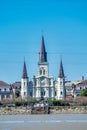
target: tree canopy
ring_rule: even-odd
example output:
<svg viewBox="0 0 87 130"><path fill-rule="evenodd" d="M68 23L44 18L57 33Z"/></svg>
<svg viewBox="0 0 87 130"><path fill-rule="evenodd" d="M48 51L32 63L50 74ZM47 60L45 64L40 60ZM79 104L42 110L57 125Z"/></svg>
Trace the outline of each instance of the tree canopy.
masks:
<svg viewBox="0 0 87 130"><path fill-rule="evenodd" d="M81 96L87 96L87 88L83 89L80 95Z"/></svg>

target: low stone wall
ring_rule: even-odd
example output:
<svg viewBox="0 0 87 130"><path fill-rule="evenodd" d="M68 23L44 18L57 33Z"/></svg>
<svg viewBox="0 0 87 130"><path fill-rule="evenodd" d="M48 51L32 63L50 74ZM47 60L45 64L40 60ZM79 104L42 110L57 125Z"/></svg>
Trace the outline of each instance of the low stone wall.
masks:
<svg viewBox="0 0 87 130"><path fill-rule="evenodd" d="M87 114L87 106L70 106L66 107L62 106L53 107L55 106L51 107L50 108L50 114Z"/></svg>
<svg viewBox="0 0 87 130"><path fill-rule="evenodd" d="M49 114L49 107L32 107L31 112L31 114Z"/></svg>
<svg viewBox="0 0 87 130"><path fill-rule="evenodd" d="M83 107L79 107L78 106L74 107L50 107L50 114L87 114L87 107L81 106ZM25 115L34 114L36 113L31 113L31 109L29 108L21 107L23 108L19 107L14 108L16 107L12 108L6 107L4 108L0 108L0 115L19 115L17 114L21 115ZM44 113L42 110L43 113L39 112L36 114L46 114L48 113Z"/></svg>
<svg viewBox="0 0 87 130"><path fill-rule="evenodd" d="M31 114L31 109L23 108L18 108L20 107L14 108L4 107L6 108L0 108L0 115L14 115L21 114L19 115L25 114L23 115Z"/></svg>

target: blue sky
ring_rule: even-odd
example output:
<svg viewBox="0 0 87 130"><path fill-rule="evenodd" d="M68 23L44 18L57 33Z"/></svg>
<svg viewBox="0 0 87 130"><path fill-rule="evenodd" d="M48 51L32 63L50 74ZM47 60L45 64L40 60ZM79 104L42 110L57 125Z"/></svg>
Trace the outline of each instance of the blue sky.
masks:
<svg viewBox="0 0 87 130"><path fill-rule="evenodd" d="M57 79L58 75L60 59L60 56L62 56L65 75L67 76L67 80L76 80L80 79L83 74L87 80L87 4L86 0L4 0L0 0L0 79L9 83L22 80L21 79L23 66L24 56L25 58L29 77L31 80L33 75L37 74L38 70L38 53L40 50L42 31L43 30L44 37L46 49L48 53L49 70L50 74L54 74L54 79Z"/></svg>

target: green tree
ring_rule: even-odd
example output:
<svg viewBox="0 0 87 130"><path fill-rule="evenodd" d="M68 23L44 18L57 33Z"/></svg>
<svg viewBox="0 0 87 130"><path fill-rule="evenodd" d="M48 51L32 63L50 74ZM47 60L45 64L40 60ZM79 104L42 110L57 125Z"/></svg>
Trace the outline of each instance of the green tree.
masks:
<svg viewBox="0 0 87 130"><path fill-rule="evenodd" d="M87 96L87 88L83 89L80 95L81 96Z"/></svg>

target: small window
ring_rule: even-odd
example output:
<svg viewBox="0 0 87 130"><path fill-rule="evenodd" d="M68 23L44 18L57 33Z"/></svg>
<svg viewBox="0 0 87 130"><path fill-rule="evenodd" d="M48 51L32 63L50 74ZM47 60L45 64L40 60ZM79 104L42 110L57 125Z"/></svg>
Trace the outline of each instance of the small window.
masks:
<svg viewBox="0 0 87 130"><path fill-rule="evenodd" d="M80 91L82 89L80 86Z"/></svg>
<svg viewBox="0 0 87 130"><path fill-rule="evenodd" d="M43 92L41 92L41 98L43 96Z"/></svg>
<svg viewBox="0 0 87 130"><path fill-rule="evenodd" d="M42 70L40 70L40 75L42 75Z"/></svg>
<svg viewBox="0 0 87 130"><path fill-rule="evenodd" d="M45 95L45 90L44 92L44 97Z"/></svg>
<svg viewBox="0 0 87 130"><path fill-rule="evenodd" d="M62 92L61 90L61 94L62 96Z"/></svg>
<svg viewBox="0 0 87 130"><path fill-rule="evenodd" d="M32 97L32 92L30 92L30 96Z"/></svg>
<svg viewBox="0 0 87 130"><path fill-rule="evenodd" d="M10 91L13 89L10 87L9 90Z"/></svg>
<svg viewBox="0 0 87 130"><path fill-rule="evenodd" d="M6 88L3 90L6 91Z"/></svg>
<svg viewBox="0 0 87 130"><path fill-rule="evenodd" d="M45 75L45 70L43 70L43 75Z"/></svg>
<svg viewBox="0 0 87 130"><path fill-rule="evenodd" d="M51 81L49 81L49 85L51 85Z"/></svg>
<svg viewBox="0 0 87 130"><path fill-rule="evenodd" d="M55 90L55 92L55 97L57 94Z"/></svg>
<svg viewBox="0 0 87 130"><path fill-rule="evenodd" d="M26 92L24 92L24 97L26 94Z"/></svg>
<svg viewBox="0 0 87 130"><path fill-rule="evenodd" d="M62 85L62 82L60 82L60 85Z"/></svg>
<svg viewBox="0 0 87 130"><path fill-rule="evenodd" d="M25 87L25 83L24 81L24 85Z"/></svg>

